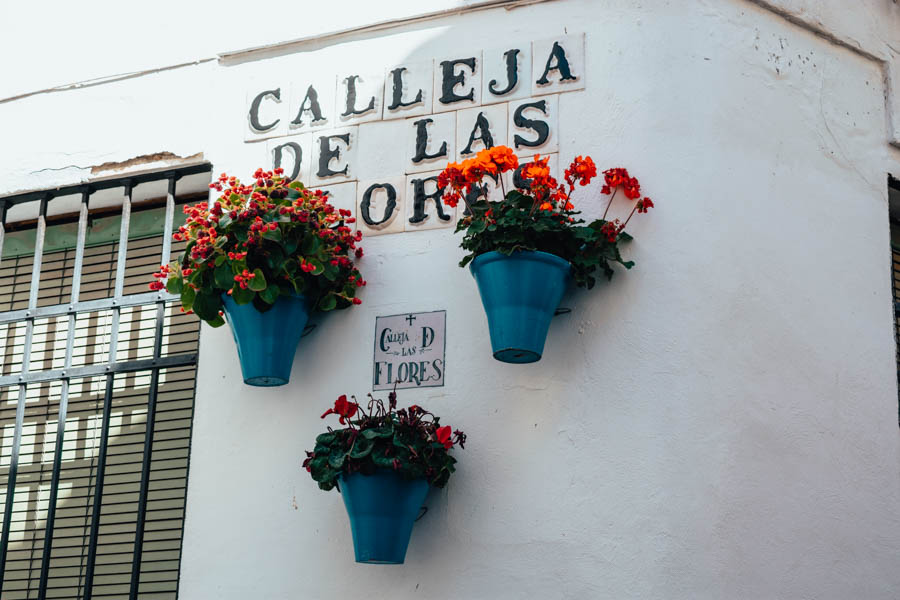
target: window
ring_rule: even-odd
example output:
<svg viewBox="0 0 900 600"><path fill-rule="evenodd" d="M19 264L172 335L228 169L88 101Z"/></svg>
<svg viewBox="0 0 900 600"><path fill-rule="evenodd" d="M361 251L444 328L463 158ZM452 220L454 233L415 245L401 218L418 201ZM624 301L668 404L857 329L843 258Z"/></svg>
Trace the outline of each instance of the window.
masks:
<svg viewBox="0 0 900 600"><path fill-rule="evenodd" d="M177 297L147 289L152 273L178 249L169 242L177 203L203 196L209 180L209 164L192 167L0 199L0 479L0 596L4 599L177 598L178 582L192 420L199 321L181 312Z"/></svg>
<svg viewBox="0 0 900 600"><path fill-rule="evenodd" d="M898 371L898 390L900 390L900 181L889 174L888 180L889 186L889 211L891 216L890 227L892 254L892 267L895 337L897 343L896 356ZM898 422L900 422L900 405L898 405Z"/></svg>

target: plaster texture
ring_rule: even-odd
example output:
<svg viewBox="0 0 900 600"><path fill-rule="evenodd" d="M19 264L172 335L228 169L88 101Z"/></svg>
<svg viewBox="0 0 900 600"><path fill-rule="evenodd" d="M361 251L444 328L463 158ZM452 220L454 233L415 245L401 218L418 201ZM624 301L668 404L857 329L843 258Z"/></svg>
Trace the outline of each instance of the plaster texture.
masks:
<svg viewBox="0 0 900 600"><path fill-rule="evenodd" d="M900 174L897 88L900 6L887 0L862 2L859 10L841 10L832 2L563 0L476 12L272 52L244 61L214 61L78 88L0 102L0 194L85 181L94 165L162 152L212 161L214 172L248 173L268 159L266 141L244 143L244 83L293 71L326 77L351 69L370 74L400 64L585 31L585 90L558 95L558 165L589 153L600 168L627 166L658 206L628 226L635 239L625 251L637 266L590 291L571 291L562 302L573 311L553 322L542 361L525 367L492 360L485 319L471 274L455 266L462 253L450 228L366 237L361 267L368 282L361 307L322 318L299 347L289 386L267 390L243 387L230 331L203 326L180 590L181 598L443 598L890 599L900 595L900 448L886 173ZM429 512L415 527L405 566L355 565L346 514L337 492L321 493L299 464L323 425L318 417L339 394L370 390L375 316L447 309L446 387L400 392L400 402L423 404L470 437L449 487L428 497ZM68 80L189 60L238 47L296 37L296 31L277 18L265 38L241 29L232 41L205 27L205 11L186 41L191 56L176 55L170 35L152 60L127 43L95 64L36 61L50 70L7 83L3 97ZM404 119L362 124L353 168L359 181L404 174L406 138L396 137ZM311 30L421 13L423 3L350 3L315 4ZM588 217L602 213L599 184L577 199ZM465 4L434 0L433 9Z"/></svg>

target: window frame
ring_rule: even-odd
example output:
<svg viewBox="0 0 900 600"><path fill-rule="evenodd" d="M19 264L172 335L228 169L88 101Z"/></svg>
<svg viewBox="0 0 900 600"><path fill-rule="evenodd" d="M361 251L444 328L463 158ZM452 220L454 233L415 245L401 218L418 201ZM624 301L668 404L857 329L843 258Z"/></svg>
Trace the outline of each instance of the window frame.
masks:
<svg viewBox="0 0 900 600"><path fill-rule="evenodd" d="M123 295L133 191L138 184L166 180L167 189L160 265L170 261L177 181L185 176L211 172L211 163L189 166L4 197L0 198L0 263L6 231L6 220L9 208L27 202L39 202L32 270L27 308L0 312L0 324L25 323L25 332L21 365L18 373L0 376L0 388L18 388L14 429L0 537L0 595L3 591L27 399L29 386L60 382L59 410L37 598L45 599L47 593L66 424L70 380L105 376L99 451L91 512L89 541L82 596L86 600L92 598L112 406L116 375L149 371L150 376L134 546L128 598L137 599L140 580L160 370L178 367L197 367L197 352L162 356L166 304L181 299L164 291ZM120 188L124 189L115 271L115 290L111 297L86 301L79 300L91 195L98 190ZM69 301L51 306L38 306L48 207L53 199L80 194L74 265ZM72 368L72 361L77 315L107 309L113 314L107 362ZM121 309L139 306L155 306L152 358L117 360ZM35 320L68 316L64 363L61 369L30 371Z"/></svg>

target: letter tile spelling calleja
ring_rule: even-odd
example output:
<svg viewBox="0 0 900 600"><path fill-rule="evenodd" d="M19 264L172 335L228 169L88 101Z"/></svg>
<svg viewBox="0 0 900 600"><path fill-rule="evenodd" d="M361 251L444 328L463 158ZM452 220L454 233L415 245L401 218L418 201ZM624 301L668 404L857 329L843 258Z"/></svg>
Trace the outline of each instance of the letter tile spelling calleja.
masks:
<svg viewBox="0 0 900 600"><path fill-rule="evenodd" d="M448 162L453 161L456 155L456 114L452 112L419 116L407 119L408 128L405 140L407 161L406 160L406 173L424 172L442 168Z"/></svg>
<svg viewBox="0 0 900 600"><path fill-rule="evenodd" d="M445 205L442 200L443 188L438 188L437 181L440 170L427 173L420 173L408 175L406 179L406 217L404 225L404 231L413 231L455 227L457 218L457 208Z"/></svg>
<svg viewBox="0 0 900 600"><path fill-rule="evenodd" d="M548 154L558 152L558 117L559 95L549 95L510 102L508 107L509 121L508 126L509 130L508 137L509 145L517 156L531 158L535 153Z"/></svg>
<svg viewBox="0 0 900 600"><path fill-rule="evenodd" d="M313 156L309 185L317 187L339 182L356 180L354 169L357 146L358 127L353 126L344 128L313 133L312 138L312 152Z"/></svg>
<svg viewBox="0 0 900 600"><path fill-rule="evenodd" d="M432 112L437 113L461 109L480 105L482 94L482 78L481 71L482 51L469 53L462 52L456 56L434 60L434 96Z"/></svg>
<svg viewBox="0 0 900 600"><path fill-rule="evenodd" d="M290 87L288 131L298 133L336 127L336 110L335 106L336 77L323 77L312 80L292 83Z"/></svg>
<svg viewBox="0 0 900 600"><path fill-rule="evenodd" d="M344 125L378 120L382 119L383 97L384 91L383 74L351 74L337 77L336 98L337 123Z"/></svg>
<svg viewBox="0 0 900 600"><path fill-rule="evenodd" d="M516 44L511 44L483 51L482 90L482 105L491 104L524 98L531 96L532 54L532 44L528 42Z"/></svg>
<svg viewBox="0 0 900 600"><path fill-rule="evenodd" d="M282 135L287 132L287 102L285 96L287 89L277 84L255 83L246 90L245 115L245 133L244 140L248 142L262 140Z"/></svg>
<svg viewBox="0 0 900 600"><path fill-rule="evenodd" d="M455 160L461 160L472 157L480 150L500 145L507 145L508 116L506 103L460 110L456 112L457 121L456 132L457 137L456 144L457 151Z"/></svg>
<svg viewBox="0 0 900 600"><path fill-rule="evenodd" d="M433 78L434 60L405 63L386 69L384 77L384 100L383 119L387 120L429 114L433 105Z"/></svg>
<svg viewBox="0 0 900 600"><path fill-rule="evenodd" d="M388 177L372 180L362 181L357 184L357 209L355 215L357 219L357 227L362 233L364 237L392 233L398 233L404 231L404 216L406 212L405 193L406 178L401 177Z"/></svg>
<svg viewBox="0 0 900 600"><path fill-rule="evenodd" d="M285 176L293 180L299 180L305 183L310 181L312 158L312 133L283 137L267 140L266 147L269 160L268 164L271 169L280 168L284 169Z"/></svg>
<svg viewBox="0 0 900 600"><path fill-rule="evenodd" d="M255 161L269 168L282 167L287 176L328 192L335 207L353 211L359 229L366 235L455 227L465 207L449 208L438 199L434 177L448 162L468 159L485 147L509 145L524 164L537 153L548 158L551 174L559 179L559 93L581 90L585 87L585 33L581 33L531 41L504 44L473 52L462 51L442 58L417 58L385 68L379 73L347 71L334 75L297 73L285 82L261 75L245 90L244 139L254 150ZM482 181L492 200L498 200L517 183L528 186L520 177L508 172L502 179ZM387 176L372 180L371 173L382 173ZM365 204L368 224L359 209ZM360 175L367 181L357 184Z"/></svg>
<svg viewBox="0 0 900 600"><path fill-rule="evenodd" d="M584 33L575 35L558 37L533 42L532 85L532 95L538 95L584 89L585 50L584 45L585 40Z"/></svg>

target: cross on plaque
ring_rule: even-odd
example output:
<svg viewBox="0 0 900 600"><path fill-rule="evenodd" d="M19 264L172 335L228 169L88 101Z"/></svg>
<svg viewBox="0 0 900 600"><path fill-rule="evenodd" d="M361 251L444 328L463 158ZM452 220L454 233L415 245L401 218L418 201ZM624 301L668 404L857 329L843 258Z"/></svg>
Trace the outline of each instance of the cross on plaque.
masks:
<svg viewBox="0 0 900 600"><path fill-rule="evenodd" d="M406 318L407 322L408 320L409 325L412 325L412 323L415 319L416 321L416 317L410 314Z"/></svg>

